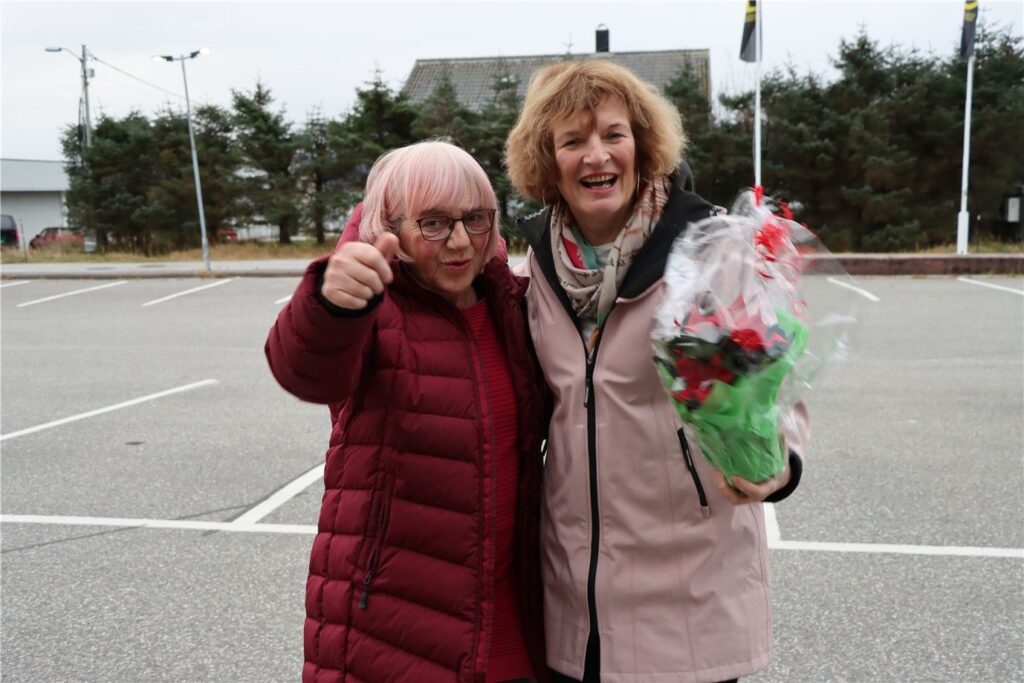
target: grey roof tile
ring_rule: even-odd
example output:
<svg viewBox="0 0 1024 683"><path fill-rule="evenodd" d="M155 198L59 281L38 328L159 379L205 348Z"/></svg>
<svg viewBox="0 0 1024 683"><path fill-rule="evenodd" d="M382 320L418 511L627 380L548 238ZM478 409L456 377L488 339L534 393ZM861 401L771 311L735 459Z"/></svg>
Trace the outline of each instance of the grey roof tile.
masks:
<svg viewBox="0 0 1024 683"><path fill-rule="evenodd" d="M416 61L403 87L402 91L413 104L419 104L431 94L447 70L460 102L469 108L479 110L493 97L493 85L498 77L505 74L518 82L518 94L523 97L532 76L539 68L567 58L578 59L605 57L630 69L641 79L654 85L660 90L672 80L686 63L697 77L706 96L710 99L709 74L709 49L686 50L619 52L569 56L560 54L552 55L438 59L422 59Z"/></svg>

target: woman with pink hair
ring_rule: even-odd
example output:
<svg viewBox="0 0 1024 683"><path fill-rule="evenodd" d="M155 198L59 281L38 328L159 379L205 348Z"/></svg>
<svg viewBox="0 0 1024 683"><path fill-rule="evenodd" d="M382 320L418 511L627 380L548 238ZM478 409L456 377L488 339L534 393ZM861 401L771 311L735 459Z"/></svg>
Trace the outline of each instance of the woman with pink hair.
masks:
<svg viewBox="0 0 1024 683"><path fill-rule="evenodd" d="M445 142L425 141L381 156L369 173L357 240L342 243L332 255L313 262L268 336L266 353L275 378L299 399L331 405L333 428L326 456L325 489L307 580L304 682L374 681L505 682L545 676L538 551L543 382L528 343L523 310L525 281L513 276L503 258L493 257L499 242L496 198L484 171L468 153Z"/></svg>

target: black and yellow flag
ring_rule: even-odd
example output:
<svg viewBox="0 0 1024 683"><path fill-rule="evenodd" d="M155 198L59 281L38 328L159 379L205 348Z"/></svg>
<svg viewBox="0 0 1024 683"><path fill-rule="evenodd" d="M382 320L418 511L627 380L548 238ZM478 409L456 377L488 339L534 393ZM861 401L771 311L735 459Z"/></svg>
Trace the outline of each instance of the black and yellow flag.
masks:
<svg viewBox="0 0 1024 683"><path fill-rule="evenodd" d="M757 13L756 8L757 0L747 0L744 26L741 44L741 51L740 56L741 60L748 62L756 62L759 38L759 33L757 25Z"/></svg>
<svg viewBox="0 0 1024 683"><path fill-rule="evenodd" d="M979 4L978 0L966 0L964 8L964 16L962 28L960 51L960 56L965 59L973 55L975 51L975 31Z"/></svg>

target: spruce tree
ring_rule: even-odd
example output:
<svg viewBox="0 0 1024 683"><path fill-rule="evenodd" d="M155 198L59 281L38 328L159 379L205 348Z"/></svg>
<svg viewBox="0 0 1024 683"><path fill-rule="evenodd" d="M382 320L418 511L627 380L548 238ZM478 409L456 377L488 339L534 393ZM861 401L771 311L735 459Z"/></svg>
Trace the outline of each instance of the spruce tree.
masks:
<svg viewBox="0 0 1024 683"><path fill-rule="evenodd" d="M299 188L294 173L296 142L291 123L286 120L283 110L275 111L271 108L274 100L269 89L258 81L253 92L232 91L234 124L238 149L246 171L242 185L243 215L249 220L262 220L278 226L280 244L290 243L291 234L297 224L299 213Z"/></svg>

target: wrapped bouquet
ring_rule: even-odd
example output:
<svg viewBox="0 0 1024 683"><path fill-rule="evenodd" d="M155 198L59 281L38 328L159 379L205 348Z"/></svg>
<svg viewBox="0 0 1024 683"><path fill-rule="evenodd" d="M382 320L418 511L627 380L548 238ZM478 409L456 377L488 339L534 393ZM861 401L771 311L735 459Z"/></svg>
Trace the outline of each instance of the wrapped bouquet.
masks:
<svg viewBox="0 0 1024 683"><path fill-rule="evenodd" d="M825 250L809 230L792 220L787 208L776 205L756 191L743 192L730 212L692 224L674 243L665 271L666 296L655 317L652 339L657 369L682 420L689 425L707 460L728 478L735 476L759 483L783 471L788 460L780 429L823 361L841 348L852 317L810 307L804 280L846 276L831 260L813 259Z"/></svg>

